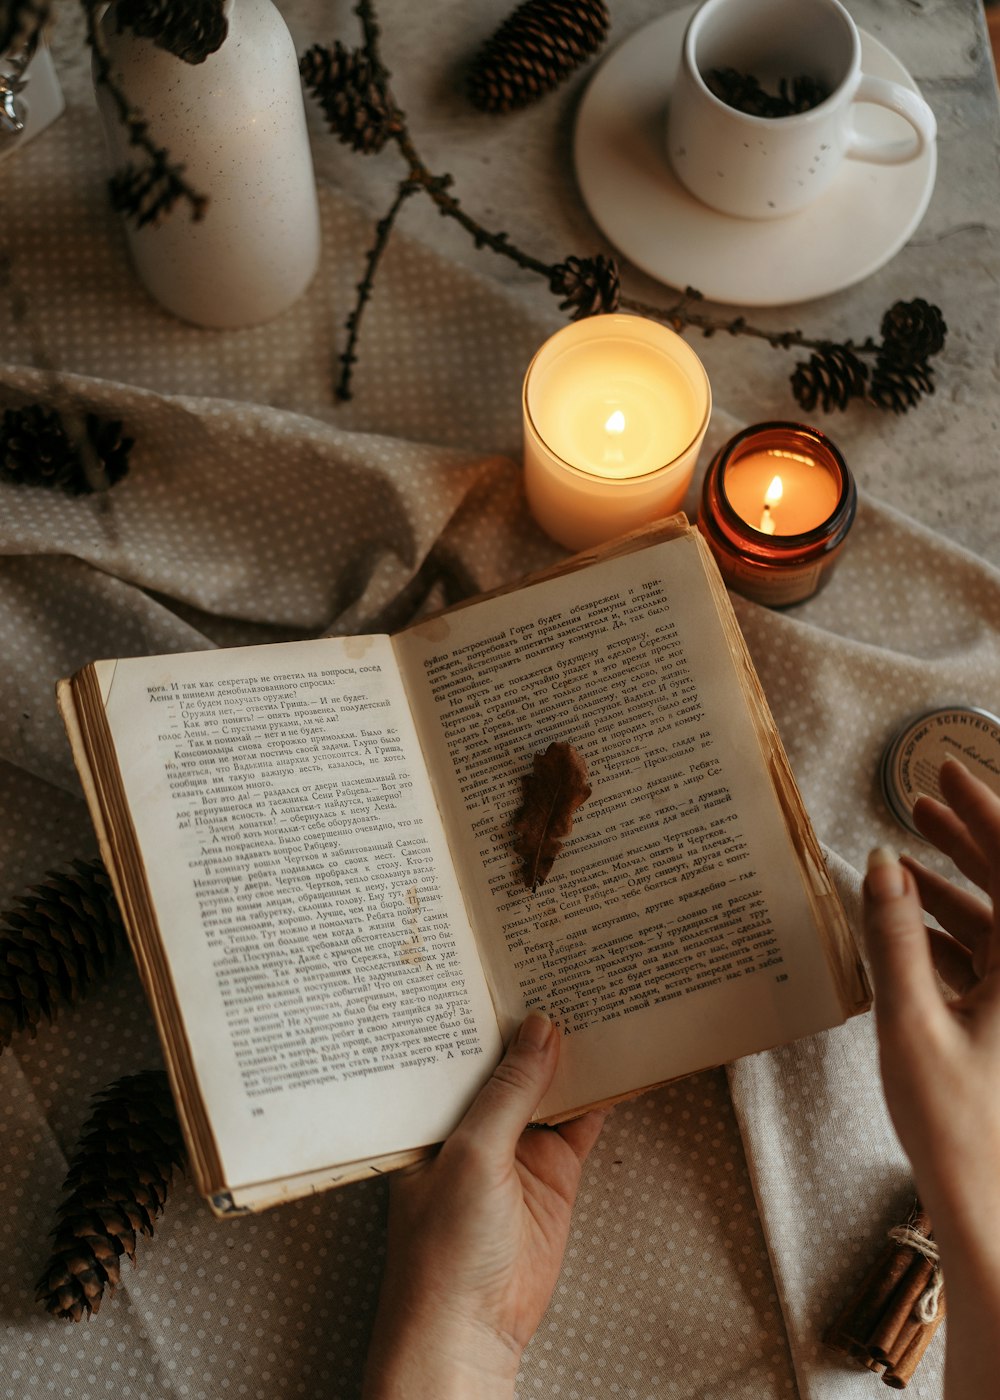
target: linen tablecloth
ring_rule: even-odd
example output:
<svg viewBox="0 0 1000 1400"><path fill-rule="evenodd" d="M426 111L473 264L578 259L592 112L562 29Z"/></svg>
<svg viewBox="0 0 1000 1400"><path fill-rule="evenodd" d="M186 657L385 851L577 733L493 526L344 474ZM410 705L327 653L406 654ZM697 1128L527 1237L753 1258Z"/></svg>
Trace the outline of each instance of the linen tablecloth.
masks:
<svg viewBox="0 0 1000 1400"><path fill-rule="evenodd" d="M53 866L96 849L51 695L54 681L94 658L383 629L560 557L526 514L520 483L520 382L529 357L561 319L544 287L454 245L431 249L425 213L391 243L368 311L352 403L333 403L334 358L379 201L401 172L383 157L362 172L313 125L324 232L322 268L305 298L270 325L237 332L200 332L161 313L131 279L119 230L105 205L101 143L71 13L61 16L54 47L70 113L3 168L1 407L53 400L121 419L135 440L129 477L107 495L73 498L4 485L0 499L0 771L3 787L0 893L5 905ZM880 1393L877 1381L824 1352L818 1338L909 1197L909 1172L884 1114L869 1015L836 1031L685 1080L616 1108L587 1167L558 1291L522 1366L519 1396L700 1400L845 1400ZM962 181L963 125L981 98L944 71L967 62L981 29L930 4L919 28L904 4L851 7L901 47L918 75L933 49L943 153L953 153L949 205L935 202L915 243L865 286L808 311L829 335L859 330L897 296L922 294L942 303L952 327L937 397L903 421L858 408L825 426L848 451L862 486L858 522L827 590L782 614L736 598L736 608L813 821L851 914L867 848L902 839L877 793L880 750L908 714L941 703L1000 704L1000 597L989 443L997 231ZM83 1004L0 1056L0 1397L67 1395L82 1400L357 1395L382 1260L385 1185L368 1182L250 1218L216 1222L183 1177L119 1292L88 1325L56 1324L32 1301L62 1176L91 1094L122 1074L159 1064L158 1046L134 970L126 963ZM521 228L553 259L600 246L565 171L572 88L518 126L531 175L557 164L560 187L526 201ZM696 344L712 377L717 406L687 509L711 450L748 420L796 416L781 361L762 348L720 337ZM432 112L458 113L458 98L442 96L467 10L452 2L434 10L415 47L439 66L402 84L437 158L449 136ZM510 134L455 116L458 162L475 192ZM937 1338L909 1390L919 1400L940 1400L942 1338ZM285 9L298 42L332 38L318 9L305 2ZM390 62L417 26L386 5ZM623 33L655 11L639 3L615 15ZM468 23L487 33L494 19L480 6Z"/></svg>

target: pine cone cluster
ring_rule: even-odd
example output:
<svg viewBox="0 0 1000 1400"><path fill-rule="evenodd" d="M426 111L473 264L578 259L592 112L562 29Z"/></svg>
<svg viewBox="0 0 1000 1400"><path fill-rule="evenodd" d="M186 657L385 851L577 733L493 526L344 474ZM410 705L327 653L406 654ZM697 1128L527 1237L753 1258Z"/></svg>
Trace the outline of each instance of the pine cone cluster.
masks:
<svg viewBox="0 0 1000 1400"><path fill-rule="evenodd" d="M115 11L119 31L129 27L137 36L150 40L188 64L200 64L221 46L228 32L228 22L224 13L224 0L117 0Z"/></svg>
<svg viewBox="0 0 1000 1400"><path fill-rule="evenodd" d="M0 0L0 57L7 54L18 55L26 49L48 20L50 11L48 0Z"/></svg>
<svg viewBox="0 0 1000 1400"><path fill-rule="evenodd" d="M570 311L570 320L581 320L593 315L614 312L618 307L620 295L620 277L616 260L599 255L591 259L582 259L571 255L551 270L550 290L561 299L560 309Z"/></svg>
<svg viewBox="0 0 1000 1400"><path fill-rule="evenodd" d="M365 154L378 152L398 127L392 104L379 82L372 64L362 50L349 50L337 40L331 49L315 44L301 56L299 67L304 84L319 102L331 131L344 143Z"/></svg>
<svg viewBox="0 0 1000 1400"><path fill-rule="evenodd" d="M516 8L484 46L472 64L468 84L469 98L476 107L489 113L502 113L524 107L553 89L602 46L611 24L605 0L527 0Z"/></svg>
<svg viewBox="0 0 1000 1400"><path fill-rule="evenodd" d="M64 1181L65 1198L58 1208L51 1255L37 1286L36 1297L53 1316L75 1321L98 1311L106 1290L112 1296L120 1281L120 1263L123 1253L134 1263L139 1234L153 1236L155 1219L162 1213L175 1168L184 1166L185 1154L179 1125L165 1072L148 1071L121 1079L94 1097L92 1110Z"/></svg>
<svg viewBox="0 0 1000 1400"><path fill-rule="evenodd" d="M5 409L0 426L0 479L81 494L93 491L95 487L88 479L79 446L71 440L57 411L40 404L33 404L20 409ZM101 485L112 486L127 474L129 453L134 440L121 435L122 423L117 420L105 420L88 413L85 422L88 445L99 461L103 475Z"/></svg>
<svg viewBox="0 0 1000 1400"><path fill-rule="evenodd" d="M108 973L127 940L104 863L96 859L88 862L76 860L68 870L47 872L46 878L0 917L0 1052L8 1046L14 1034L26 1030L33 1035L42 1018L53 1021L60 1006L75 1003Z"/></svg>
<svg viewBox="0 0 1000 1400"><path fill-rule="evenodd" d="M910 302L897 301L884 315L881 325L882 342L877 345L869 339L860 349L877 352L871 374L852 345L825 344L812 354L807 362L798 362L791 377L792 393L799 404L809 412L819 404L823 410L844 409L852 399L863 398L880 409L901 413L916 405L923 396L934 392L934 378L929 359L943 348L948 330L939 308L920 298Z"/></svg>

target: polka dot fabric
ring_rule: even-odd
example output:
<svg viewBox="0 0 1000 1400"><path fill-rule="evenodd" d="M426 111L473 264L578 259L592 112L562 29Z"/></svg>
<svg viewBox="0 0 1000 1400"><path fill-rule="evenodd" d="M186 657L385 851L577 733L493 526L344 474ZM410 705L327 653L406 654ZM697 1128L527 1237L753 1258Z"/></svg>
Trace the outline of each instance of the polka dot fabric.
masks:
<svg viewBox="0 0 1000 1400"><path fill-rule="evenodd" d="M8 902L52 867L95 848L51 695L55 680L94 658L393 628L426 610L515 578L559 556L527 517L519 482L520 382L533 351L560 321L548 299L525 297L398 231L386 253L366 316L352 402L337 406L330 391L342 329L371 235L372 215L321 181L324 246L319 277L297 306L264 327L209 333L167 317L129 275L121 232L106 207L100 131L82 51L79 7L62 7L54 42L69 113L5 165L0 300L4 330L0 409L42 398L121 420L135 441L130 476L109 494L75 499L3 485L0 500L0 892ZM586 1169L562 1277L518 1377L518 1400L846 1400L872 1394L873 1380L824 1355L818 1339L907 1193L906 1169L883 1110L868 1016L827 1035L706 1072L617 1107ZM32 1300L62 1176L92 1093L120 1075L159 1064L159 1047L134 970L126 960L92 998L0 1056L0 1399L147 1400L356 1400L384 1251L384 1186L369 1182L250 1218L218 1223L180 1177L158 1230L97 1317L77 1327L52 1322ZM879 800L875 776L882 744L908 713L945 700L1000 705L999 580L984 564L866 496L848 549L824 594L781 615L737 599L736 608L837 882L852 908L866 848L900 838ZM936 1341L909 1390L916 1400L941 1400L941 1341ZM743 421L717 406L701 463ZM325 170L344 165L327 147Z"/></svg>

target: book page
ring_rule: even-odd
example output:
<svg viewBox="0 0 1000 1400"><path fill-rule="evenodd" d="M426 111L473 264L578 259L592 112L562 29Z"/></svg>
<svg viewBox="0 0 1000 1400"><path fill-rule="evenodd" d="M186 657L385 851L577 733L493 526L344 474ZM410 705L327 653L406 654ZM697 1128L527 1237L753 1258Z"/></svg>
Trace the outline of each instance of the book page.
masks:
<svg viewBox="0 0 1000 1400"><path fill-rule="evenodd" d="M710 589L703 552L692 534L615 558L435 618L396 637L395 644L481 946L505 1038L528 1006L546 1008L567 1035L557 1082L541 1110L548 1117L811 1032L844 1020L813 918L804 871L795 855ZM512 849L511 824L533 756L557 739L570 742L587 760L592 790L545 884L525 890Z"/></svg>
<svg viewBox="0 0 1000 1400"><path fill-rule="evenodd" d="M228 1186L258 1182L442 1140L495 1063L500 1046L494 1015L388 638L339 639L100 663L98 675L171 981Z"/></svg>

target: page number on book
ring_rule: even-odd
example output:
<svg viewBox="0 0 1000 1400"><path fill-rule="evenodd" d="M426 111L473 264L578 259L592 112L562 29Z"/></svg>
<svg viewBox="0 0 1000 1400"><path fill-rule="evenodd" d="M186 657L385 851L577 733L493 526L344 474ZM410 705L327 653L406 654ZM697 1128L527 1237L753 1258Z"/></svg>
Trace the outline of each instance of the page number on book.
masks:
<svg viewBox="0 0 1000 1400"><path fill-rule="evenodd" d="M780 974L776 974L774 980L779 983L789 981L789 974L785 973Z"/></svg>
<svg viewBox="0 0 1000 1400"><path fill-rule="evenodd" d="M264 1112L265 1112L263 1107L253 1107L250 1111L252 1117L259 1117L264 1116Z"/></svg>

